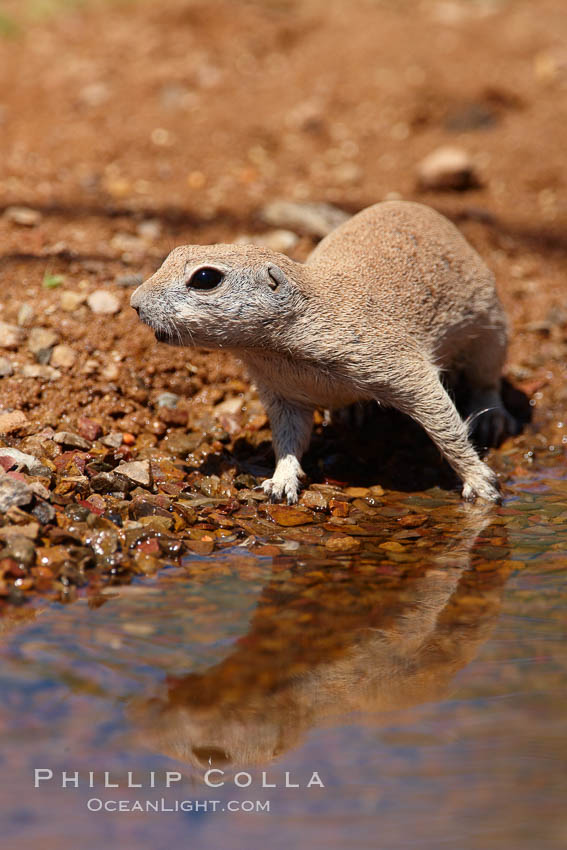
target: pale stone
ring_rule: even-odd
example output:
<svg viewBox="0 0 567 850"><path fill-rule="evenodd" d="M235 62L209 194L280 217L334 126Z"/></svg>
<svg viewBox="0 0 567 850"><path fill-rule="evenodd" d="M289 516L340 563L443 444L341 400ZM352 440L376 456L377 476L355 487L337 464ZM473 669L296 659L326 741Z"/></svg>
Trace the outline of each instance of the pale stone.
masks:
<svg viewBox="0 0 567 850"><path fill-rule="evenodd" d="M146 460L146 461L123 462L116 467L115 472L116 473L124 476L132 481L145 487L149 487L151 483L150 462Z"/></svg>
<svg viewBox="0 0 567 850"><path fill-rule="evenodd" d="M42 219L42 214L37 210L22 206L11 206L6 208L3 217L11 223L26 227L33 227L38 225Z"/></svg>
<svg viewBox="0 0 567 850"><path fill-rule="evenodd" d="M440 147L424 158L418 167L418 182L423 189L440 190L464 190L479 185L479 181L471 158L465 150L453 147Z"/></svg>
<svg viewBox="0 0 567 850"><path fill-rule="evenodd" d="M66 312L73 312L85 302L87 298L86 293L70 290L61 292L60 301L61 309Z"/></svg>
<svg viewBox="0 0 567 850"><path fill-rule="evenodd" d="M28 425L29 421L26 415L22 411L16 410L14 411L0 414L0 434L9 434L15 432Z"/></svg>
<svg viewBox="0 0 567 850"><path fill-rule="evenodd" d="M54 346L50 361L51 365L56 368L68 369L72 368L76 361L77 353L72 347L64 344Z"/></svg>
<svg viewBox="0 0 567 850"><path fill-rule="evenodd" d="M87 300L88 305L93 312L97 314L102 314L113 315L120 311L120 302L116 296L110 292L104 289L98 289L88 295Z"/></svg>
<svg viewBox="0 0 567 850"><path fill-rule="evenodd" d="M0 348L9 349L15 349L22 343L25 338L25 333L20 327L0 321Z"/></svg>

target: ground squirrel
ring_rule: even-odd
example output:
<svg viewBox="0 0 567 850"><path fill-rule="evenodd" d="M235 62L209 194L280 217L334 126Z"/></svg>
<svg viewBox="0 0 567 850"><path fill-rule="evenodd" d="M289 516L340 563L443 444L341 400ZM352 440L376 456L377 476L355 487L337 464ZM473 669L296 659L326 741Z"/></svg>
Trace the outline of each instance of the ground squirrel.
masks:
<svg viewBox="0 0 567 850"><path fill-rule="evenodd" d="M271 423L276 461L275 474L262 485L271 498L296 503L300 489L301 458L309 444L315 407L331 409L370 399L408 414L421 425L462 480L464 499L498 501L499 491L495 474L479 457L469 439L469 428L458 412L440 377L443 373L464 375L468 389L467 415L476 425L482 445L496 444L507 431L515 431L515 423L503 406L500 393L501 373L506 351L506 322L490 270L451 222L432 209L413 202L379 202L357 214L323 239L303 264L267 249L251 245L184 246L174 249L157 272L133 293L131 303L143 321L154 329L158 341L232 351L244 361L263 401Z"/></svg>

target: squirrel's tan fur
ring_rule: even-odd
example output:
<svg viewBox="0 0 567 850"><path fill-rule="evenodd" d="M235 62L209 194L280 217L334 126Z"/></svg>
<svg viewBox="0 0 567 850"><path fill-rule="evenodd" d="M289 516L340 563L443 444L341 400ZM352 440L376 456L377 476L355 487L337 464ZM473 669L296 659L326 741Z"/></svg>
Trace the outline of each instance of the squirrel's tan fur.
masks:
<svg viewBox="0 0 567 850"><path fill-rule="evenodd" d="M496 442L514 423L501 402L500 378L506 350L506 321L489 269L450 221L426 206L408 202L386 202L367 208L336 229L321 242L303 265L265 248L248 245L185 246L175 249L156 273L133 294L131 304L160 339L179 344L231 350L243 359L258 389L270 418L277 464L274 475L263 487L273 497L297 501L302 473L300 460L310 440L314 407L335 408L371 398L405 412L421 424L463 481L463 498L497 500L499 495L495 474L481 461L469 440L468 430L439 378L442 372L462 372L468 383L468 413L477 419L482 443ZM219 270L224 278L211 290L195 289L190 278L202 268Z"/></svg>

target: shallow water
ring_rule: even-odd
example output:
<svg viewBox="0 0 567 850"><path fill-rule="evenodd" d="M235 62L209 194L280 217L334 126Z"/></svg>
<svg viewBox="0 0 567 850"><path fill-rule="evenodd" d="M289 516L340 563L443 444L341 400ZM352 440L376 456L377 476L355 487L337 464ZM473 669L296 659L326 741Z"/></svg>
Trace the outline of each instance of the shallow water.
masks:
<svg viewBox="0 0 567 850"><path fill-rule="evenodd" d="M544 477L518 482L503 507L486 510L458 505L456 498L434 491L403 499L413 519L384 518L381 532L367 530L358 554L323 555L313 535L285 555L257 557L238 546L215 557L194 557L150 580L103 591L69 605L53 604L24 608L2 623L2 706L0 710L2 830L7 847L99 848L103 846L221 848L368 848L558 848L566 846L567 586L567 480L549 470ZM88 811L121 800L125 808L159 805L164 810L190 800L193 811ZM226 784L209 788L203 779L208 766L215 769L209 780ZM242 811L258 801L270 811ZM42 781L33 787L36 768Z"/></svg>

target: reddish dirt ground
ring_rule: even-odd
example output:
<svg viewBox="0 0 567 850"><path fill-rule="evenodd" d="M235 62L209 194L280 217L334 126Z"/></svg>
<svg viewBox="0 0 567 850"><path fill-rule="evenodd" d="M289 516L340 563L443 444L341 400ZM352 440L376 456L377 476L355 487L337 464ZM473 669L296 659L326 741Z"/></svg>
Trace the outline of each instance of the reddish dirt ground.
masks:
<svg viewBox="0 0 567 850"><path fill-rule="evenodd" d="M503 447L520 467L530 464L531 452L552 453L564 464L567 349L565 143L567 124L567 18L562 0L491 2L268 0L264 2L93 2L36 19L25 4L7 0L1 9L13 24L0 41L0 321L22 328L20 338L0 353L10 364L1 380L1 415L19 410L26 418L0 438L8 446L45 452L46 428L76 431L82 416L98 421L103 432L127 434L120 458L146 457L189 425L207 436L207 452L220 451L214 422L232 438L268 439L267 425L238 365L227 357L170 349L156 343L128 305L127 277L150 275L174 244L230 240L267 231L259 210L272 198L330 202L350 212L385 198L400 197L429 203L453 219L494 270L512 329L507 378L530 397L534 419L523 435ZM479 185L464 192L420 191L416 171L423 158L443 144L463 148L471 157ZM49 365L49 355L29 351L33 328L53 329L63 350L57 378L34 377L33 365ZM96 315L84 299L100 288L119 298L113 315ZM183 397L175 410L158 407L158 395L169 390ZM315 242L301 233L291 255L303 259ZM81 493L69 485L59 491L59 507ZM37 211L26 225L11 208L16 205ZM217 406L242 394L243 408ZM26 524L18 513L4 521Z"/></svg>

